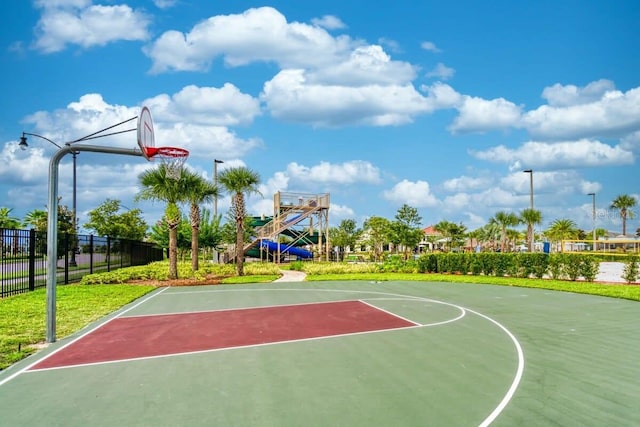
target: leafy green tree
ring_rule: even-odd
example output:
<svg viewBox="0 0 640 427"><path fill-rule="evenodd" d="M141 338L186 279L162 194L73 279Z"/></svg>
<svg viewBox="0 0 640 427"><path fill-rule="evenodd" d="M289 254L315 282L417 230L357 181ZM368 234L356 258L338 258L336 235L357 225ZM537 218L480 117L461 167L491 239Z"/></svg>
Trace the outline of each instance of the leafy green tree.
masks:
<svg viewBox="0 0 640 427"><path fill-rule="evenodd" d="M631 208L636 207L637 201L634 197L627 195L618 195L613 201L610 206L611 209L615 209L619 210L620 216L622 220L622 235L626 235L626 223L628 218L633 219L635 215Z"/></svg>
<svg viewBox="0 0 640 427"><path fill-rule="evenodd" d="M519 218L516 214L509 212L499 211L489 221L496 224L500 227L501 231L501 251L506 252L507 230L508 227L512 227L517 225L521 222Z"/></svg>
<svg viewBox="0 0 640 427"><path fill-rule="evenodd" d="M532 244L534 240L534 225L541 225L543 219L541 211L533 209L527 208L522 211L519 219L521 223L526 224L527 228L526 240L529 252L533 252L533 248Z"/></svg>
<svg viewBox="0 0 640 427"><path fill-rule="evenodd" d="M406 204L403 204L396 213L395 218L391 225L392 234L396 243L403 246L404 260L408 259L409 251L416 247L417 245L422 239L424 235L421 228L422 219L417 209Z"/></svg>
<svg viewBox="0 0 640 427"><path fill-rule="evenodd" d="M434 230L440 233L448 242L449 250L453 249L454 247L459 248L464 242L467 232L466 226L462 224L457 224L444 220L434 225Z"/></svg>
<svg viewBox="0 0 640 427"><path fill-rule="evenodd" d="M339 248L340 258L343 259L344 253L349 246L353 250L359 237L362 233L362 230L357 227L355 220L351 219L345 219L340 222L339 227L331 227L329 230L330 240L333 246Z"/></svg>
<svg viewBox="0 0 640 427"><path fill-rule="evenodd" d="M219 246L222 242L222 232L220 223L221 217L220 215L212 215L212 212L206 209L202 209L202 216L200 224L199 239L199 246L203 247L212 248L219 251Z"/></svg>
<svg viewBox="0 0 640 427"><path fill-rule="evenodd" d="M218 177L218 182L231 196L231 205L236 227L236 268L238 277L244 275L243 267L244 263L244 242L246 213L245 194L261 194L258 189L260 182L260 177L258 173L245 167L236 167L223 170Z"/></svg>
<svg viewBox="0 0 640 427"><path fill-rule="evenodd" d="M182 216L177 227L176 240L177 238L176 244L179 256L179 258L182 258L185 252L190 250L191 244L191 228L188 219L184 216ZM163 248L169 248L169 228L165 219L163 218L151 227L151 232L149 236L150 241Z"/></svg>
<svg viewBox="0 0 640 427"><path fill-rule="evenodd" d="M391 232L391 222L387 219L382 217L372 216L364 222L363 227L368 237L366 243L372 248L374 261L381 261L382 257L384 244L388 243Z"/></svg>
<svg viewBox="0 0 640 427"><path fill-rule="evenodd" d="M144 240L147 234L148 226L142 217L142 211L136 208L120 213L121 204L120 200L106 199L102 204L88 213L89 221L83 226L88 230L93 230L96 235L122 238L134 240Z"/></svg>
<svg viewBox="0 0 640 427"><path fill-rule="evenodd" d="M160 164L157 168L147 170L138 177L143 188L136 196L136 200L148 200L166 202L166 206L163 218L169 229L169 279L178 279L177 260L178 242L177 229L181 219L181 215L178 203L184 201L186 195L182 179L175 179L167 176L167 169L164 164Z"/></svg>
<svg viewBox="0 0 640 427"><path fill-rule="evenodd" d="M214 197L218 197L218 188L206 180L201 176L195 173L188 171L183 171L181 179L184 184L186 192L185 197L190 205L190 211L189 216L191 228L191 256L192 270L196 272L199 268L199 238L201 219L200 204L212 201Z"/></svg>

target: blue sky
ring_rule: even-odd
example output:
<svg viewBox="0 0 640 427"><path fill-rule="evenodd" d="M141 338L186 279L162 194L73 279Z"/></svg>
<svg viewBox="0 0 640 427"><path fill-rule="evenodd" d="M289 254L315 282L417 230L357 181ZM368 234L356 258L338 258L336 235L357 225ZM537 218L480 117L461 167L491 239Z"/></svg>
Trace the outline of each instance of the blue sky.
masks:
<svg viewBox="0 0 640 427"><path fill-rule="evenodd" d="M444 2L419 0L235 2L170 0L141 1L40 0L1 3L2 72L0 106L0 206L9 207L20 218L33 209L44 209L47 201L48 160L56 148L42 139L29 137L30 150L20 151L17 144L22 131L37 133L62 144L137 115L143 105L149 107L155 123L157 146L180 146L191 151L187 166L211 180L214 158L226 162L218 168L245 165L261 174L263 198L253 196L247 205L251 214L272 214L274 192L331 193L330 223L335 226L344 218L361 222L372 215L392 218L404 202L418 209L425 226L444 220L465 224L470 231L483 225L500 210L518 213L529 206L529 169L533 169L535 208L542 212L544 229L555 219L568 218L587 231L592 228L592 198L586 194L596 192L597 226L621 232L621 220L608 206L620 193L640 198L637 158L640 152L640 5L635 1ZM86 213L108 198L142 209L149 224L160 218L164 205L134 202L140 173L155 165L133 156L81 153L78 157L77 205L80 225L86 222ZM72 206L71 155L60 163L60 203ZM136 147L135 132L93 141L96 145ZM226 196L219 199L218 210L223 214L230 202ZM626 225L630 232L640 227L638 215Z"/></svg>

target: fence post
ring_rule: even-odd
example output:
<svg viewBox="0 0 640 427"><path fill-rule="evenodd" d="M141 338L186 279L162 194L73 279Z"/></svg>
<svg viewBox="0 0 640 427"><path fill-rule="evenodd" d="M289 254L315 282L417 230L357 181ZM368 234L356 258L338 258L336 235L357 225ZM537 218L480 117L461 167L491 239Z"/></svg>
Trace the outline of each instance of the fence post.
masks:
<svg viewBox="0 0 640 427"><path fill-rule="evenodd" d="M35 260L36 238L36 234L35 229L30 229L29 232L28 272L29 291L35 291Z"/></svg>
<svg viewBox="0 0 640 427"><path fill-rule="evenodd" d="M64 235L64 283L67 284L69 283L69 233L65 232ZM56 272L57 270L57 259L56 261Z"/></svg>
<svg viewBox="0 0 640 427"><path fill-rule="evenodd" d="M90 254L89 258L90 270L90 274L93 274L94 251L94 241L93 239L94 237L92 233L89 237L89 254Z"/></svg>
<svg viewBox="0 0 640 427"><path fill-rule="evenodd" d="M106 254L107 264L107 269L108 273L110 271L111 263L111 240L110 236L107 236Z"/></svg>

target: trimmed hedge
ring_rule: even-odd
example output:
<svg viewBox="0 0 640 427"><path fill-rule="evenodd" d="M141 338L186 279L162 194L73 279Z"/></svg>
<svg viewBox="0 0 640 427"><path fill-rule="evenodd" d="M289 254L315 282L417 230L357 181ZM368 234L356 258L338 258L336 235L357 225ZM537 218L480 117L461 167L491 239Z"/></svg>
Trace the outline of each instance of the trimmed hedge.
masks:
<svg viewBox="0 0 640 427"><path fill-rule="evenodd" d="M506 276L524 278L542 278L546 276L555 279L576 281L579 277L589 282L593 282L598 272L600 260L591 255L559 253L555 254L535 253L434 253L421 255L415 262L418 272L424 273L467 274L501 277ZM399 268L399 259L391 258L382 265L383 271L401 271L412 270L414 266Z"/></svg>

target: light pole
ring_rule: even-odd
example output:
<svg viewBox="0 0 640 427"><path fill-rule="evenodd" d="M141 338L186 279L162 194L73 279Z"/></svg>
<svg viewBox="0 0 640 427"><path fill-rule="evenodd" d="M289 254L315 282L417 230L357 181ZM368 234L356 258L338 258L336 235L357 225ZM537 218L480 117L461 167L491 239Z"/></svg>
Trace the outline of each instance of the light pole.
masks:
<svg viewBox="0 0 640 427"><path fill-rule="evenodd" d="M224 163L224 161L218 159L214 159L214 164L213 183L216 188L217 186L217 165L220 164ZM217 208L218 196L217 191L214 197L214 218L217 217Z"/></svg>
<svg viewBox="0 0 640 427"><path fill-rule="evenodd" d="M596 251L596 211L595 198L596 194L593 192L587 194L592 197L592 220L593 230L592 234L593 244L593 251Z"/></svg>
<svg viewBox="0 0 640 427"><path fill-rule="evenodd" d="M533 171L532 169L528 169L523 171L524 173L528 173L530 177L530 208L532 212L534 209L534 205L533 184ZM529 245L530 245L529 251L532 252L534 251L534 233L532 228L531 233Z"/></svg>
<svg viewBox="0 0 640 427"><path fill-rule="evenodd" d="M73 172L72 185L73 189L72 194L72 225L75 237L74 238L73 247L71 253L71 258L69 261L69 265L75 267L77 266L76 256L77 228L77 200L76 196L77 186L77 158L78 152L72 150L73 168ZM26 135L37 137L47 141L61 150L62 146L48 138L38 134L26 132L23 132L20 138L19 146L22 150L26 150L28 147L27 139Z"/></svg>

